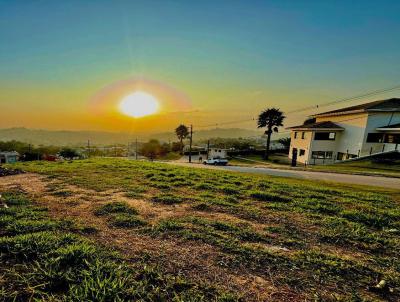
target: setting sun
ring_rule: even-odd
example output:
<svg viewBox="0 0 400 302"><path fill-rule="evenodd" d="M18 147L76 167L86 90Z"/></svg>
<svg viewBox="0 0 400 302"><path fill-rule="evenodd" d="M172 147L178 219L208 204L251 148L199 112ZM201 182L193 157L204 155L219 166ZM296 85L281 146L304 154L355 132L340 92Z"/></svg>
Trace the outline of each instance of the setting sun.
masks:
<svg viewBox="0 0 400 302"><path fill-rule="evenodd" d="M119 110L124 114L133 117L137 118L142 117L153 114L157 112L159 107L159 103L157 99L153 96L147 93L141 91L137 91L124 97L121 101L119 105Z"/></svg>

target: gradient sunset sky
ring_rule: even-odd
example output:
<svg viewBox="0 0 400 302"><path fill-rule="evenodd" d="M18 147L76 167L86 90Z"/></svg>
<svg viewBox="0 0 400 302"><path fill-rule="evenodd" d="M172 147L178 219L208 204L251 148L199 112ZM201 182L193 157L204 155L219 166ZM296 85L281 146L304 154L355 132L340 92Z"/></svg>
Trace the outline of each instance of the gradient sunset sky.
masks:
<svg viewBox="0 0 400 302"><path fill-rule="evenodd" d="M400 1L183 1L72 1L0 1L0 128L19 127L54 129L128 131L161 131L173 129L180 122L203 125L255 117L261 109L273 106L289 111L395 85L400 83ZM119 102L119 95L137 87L157 96L166 109L157 115L134 120L111 111L111 106ZM288 114L287 126L302 120L310 111ZM357 102L400 96L399 90ZM255 128L255 122L231 124L230 127Z"/></svg>

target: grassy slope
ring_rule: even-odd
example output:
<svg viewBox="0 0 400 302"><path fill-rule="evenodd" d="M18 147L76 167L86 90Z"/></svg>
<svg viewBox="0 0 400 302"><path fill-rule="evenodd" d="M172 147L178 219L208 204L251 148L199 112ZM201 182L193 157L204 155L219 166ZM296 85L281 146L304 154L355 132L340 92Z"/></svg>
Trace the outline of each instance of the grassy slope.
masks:
<svg viewBox="0 0 400 302"><path fill-rule="evenodd" d="M391 163L379 163L368 160L362 160L360 161L347 162L332 164L334 165L311 165L307 166L306 170L311 170L325 172L330 172L350 174L375 175L391 177L400 177L400 161L395 161ZM290 169L290 163L288 159L281 155L271 155L270 160L266 161L260 156L251 155L244 157L258 162L254 162L236 158L231 160L230 163L234 165L247 165L251 166L264 164L269 167L274 168ZM298 163L298 168L304 168L302 164Z"/></svg>
<svg viewBox="0 0 400 302"><path fill-rule="evenodd" d="M387 163L376 163L369 160L364 160L362 161L346 162L342 163L338 163L334 165L318 166L310 166L309 168L313 170L319 171L323 171L345 173L353 173L371 175L379 175L393 177L400 177L400 160L389 164Z"/></svg>
<svg viewBox="0 0 400 302"><path fill-rule="evenodd" d="M0 208L0 251L1 255L0 280L0 301L30 301L34 299L41 301L159 301L171 300L178 301L236 301L235 297L227 294L219 293L211 288L203 288L187 282L184 278L161 274L156 268L149 267L145 261L137 262L133 265L124 261L120 255L85 238L84 235L96 229L79 226L69 220L56 220L48 218L47 209L33 205L23 193L14 191L3 192L3 198L10 208ZM117 220L123 213L130 218L129 223L134 220L136 212L125 205L121 207L106 208L107 212L115 212L120 213L114 217L117 226L133 226L126 221ZM135 222L144 223L136 218Z"/></svg>
<svg viewBox="0 0 400 302"><path fill-rule="evenodd" d="M193 243L200 242L210 244L220 255L220 260L216 265L222 265L233 271L239 270L270 279L279 290L284 291L289 288L296 295L293 300L305 299L370 301L383 300L397 301L400 297L400 262L398 256L400 252L399 232L400 224L399 194L391 191L368 189L352 186L327 185L323 183L289 179L178 167L161 164L108 159L94 159L82 161L57 163L35 162L17 165L25 170L41 173L59 181L60 187L65 183L102 192L108 190L123 191L126 197L143 199L148 202L177 208L185 206L190 210L184 215L147 221L133 212L103 210L112 226L123 228L132 227L134 231L165 240L179 238ZM381 290L374 287L382 279L386 284ZM231 219L223 219L218 213L225 215Z"/></svg>
<svg viewBox="0 0 400 302"><path fill-rule="evenodd" d="M270 167L281 168L290 168L290 162L288 158L283 154L272 154L269 156L269 160L265 160L262 155L251 155L241 156L233 158L230 160L230 164L237 165L247 165L251 166L258 165L262 165L262 164ZM245 160L248 159L250 160Z"/></svg>

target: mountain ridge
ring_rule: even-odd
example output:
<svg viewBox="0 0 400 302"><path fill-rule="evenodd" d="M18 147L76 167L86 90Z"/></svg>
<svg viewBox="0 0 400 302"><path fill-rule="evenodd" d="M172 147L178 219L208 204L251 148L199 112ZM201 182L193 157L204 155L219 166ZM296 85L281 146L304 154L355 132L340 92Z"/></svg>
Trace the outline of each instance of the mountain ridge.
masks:
<svg viewBox="0 0 400 302"><path fill-rule="evenodd" d="M116 132L81 130L57 130L33 129L22 127L16 127L12 128L6 128L0 129L0 141L5 141L14 140L21 141L37 145L57 145L61 146L74 145L86 145L88 140L94 145L126 144L136 139L143 141L151 139L157 139L161 141L172 141L177 140L176 136L173 130L169 132L151 133L138 133ZM237 138L260 137L264 132L257 130L234 128L217 128L213 129L194 131L194 140L200 140L210 138Z"/></svg>

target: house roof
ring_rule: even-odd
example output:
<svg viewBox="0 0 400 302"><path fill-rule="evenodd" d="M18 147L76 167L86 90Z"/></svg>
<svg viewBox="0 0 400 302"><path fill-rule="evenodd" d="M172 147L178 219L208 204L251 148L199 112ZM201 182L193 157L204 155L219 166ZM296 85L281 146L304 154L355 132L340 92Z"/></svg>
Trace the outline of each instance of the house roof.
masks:
<svg viewBox="0 0 400 302"><path fill-rule="evenodd" d="M18 152L14 151L0 151L0 155L5 156L18 156L19 154Z"/></svg>
<svg viewBox="0 0 400 302"><path fill-rule="evenodd" d="M377 131L390 131L388 132L392 131L395 131L396 133L400 131L400 123L396 123L398 124L395 124L379 127L376 128Z"/></svg>
<svg viewBox="0 0 400 302"><path fill-rule="evenodd" d="M313 117L330 116L364 112L371 111L389 111L391 112L396 111L400 112L400 98L390 98L392 99L381 100L362 104L343 108L331 111L321 113L313 115Z"/></svg>
<svg viewBox="0 0 400 302"><path fill-rule="evenodd" d="M396 123L398 124L386 125L388 126L378 127L379 128L400 128L400 123Z"/></svg>
<svg viewBox="0 0 400 302"><path fill-rule="evenodd" d="M297 130L295 129L316 130L335 130L339 131L344 130L344 128L339 126L336 124L330 121L325 121L321 122L313 123L309 124L305 124L297 126L290 127L287 129L292 129Z"/></svg>

